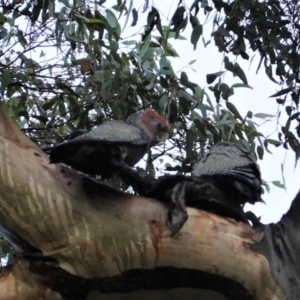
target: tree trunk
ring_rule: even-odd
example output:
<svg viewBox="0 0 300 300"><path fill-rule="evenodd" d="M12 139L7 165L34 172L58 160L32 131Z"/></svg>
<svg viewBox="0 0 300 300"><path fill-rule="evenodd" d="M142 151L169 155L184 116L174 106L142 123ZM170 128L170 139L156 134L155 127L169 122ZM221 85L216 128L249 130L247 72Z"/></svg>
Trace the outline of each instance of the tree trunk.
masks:
<svg viewBox="0 0 300 300"><path fill-rule="evenodd" d="M298 264L299 242L298 234L300 195L296 197L290 211L276 224L252 226L197 209L188 208L189 219L179 233L173 237L166 224L167 207L157 200L127 194L61 165L50 165L47 156L40 150L0 111L0 213L1 235L11 242L18 251L13 265L1 269L0 295L2 299L153 299L282 299L300 300L300 272Z"/></svg>

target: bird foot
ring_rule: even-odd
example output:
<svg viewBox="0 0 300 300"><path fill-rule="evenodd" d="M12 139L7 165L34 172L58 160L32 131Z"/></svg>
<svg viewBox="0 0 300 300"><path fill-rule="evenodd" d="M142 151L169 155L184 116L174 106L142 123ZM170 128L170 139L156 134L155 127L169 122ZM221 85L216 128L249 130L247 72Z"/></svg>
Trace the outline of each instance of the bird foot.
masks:
<svg viewBox="0 0 300 300"><path fill-rule="evenodd" d="M127 165L122 161L112 160L111 162L112 164L115 168L117 172L117 175L121 177L121 178L124 182L132 187L139 195L143 196L148 197L152 190L152 187L156 185L157 180L151 176L149 175L145 175L141 176L137 171Z"/></svg>
<svg viewBox="0 0 300 300"><path fill-rule="evenodd" d="M186 211L185 198L185 183L179 183L172 189L170 198L171 200L171 204L169 208L167 221L167 225L173 235L177 233L183 226L186 222L188 218L188 215Z"/></svg>
<svg viewBox="0 0 300 300"><path fill-rule="evenodd" d="M260 217L258 217L252 212L251 211L247 211L246 213L245 211L245 215L248 220L252 222L252 226L254 227L258 227L263 224L260 221Z"/></svg>
<svg viewBox="0 0 300 300"><path fill-rule="evenodd" d="M183 226L188 219L188 215L186 211L185 198L185 188L186 182L182 182L177 184L173 188L168 191L167 196L171 203L169 207L168 215L167 220L167 225L173 235L177 233ZM133 187L140 195L145 196L153 196L154 191L160 190L161 195L161 188L157 189L156 186L160 187L159 181L151 176L147 175L141 176L135 170L128 166L122 161L112 160L112 164L118 171L119 176L121 176L122 180Z"/></svg>

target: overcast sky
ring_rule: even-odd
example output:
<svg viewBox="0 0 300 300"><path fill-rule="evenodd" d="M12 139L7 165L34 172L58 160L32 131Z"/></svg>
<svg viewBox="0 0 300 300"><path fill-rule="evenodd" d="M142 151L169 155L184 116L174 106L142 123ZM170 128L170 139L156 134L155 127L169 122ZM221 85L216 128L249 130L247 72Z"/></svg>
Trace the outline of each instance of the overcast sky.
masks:
<svg viewBox="0 0 300 300"><path fill-rule="evenodd" d="M268 182L278 180L283 182L281 168L284 167L284 174L286 185L286 190L278 188L270 183L270 193L265 193L262 197L266 203L266 205L259 203L255 205L247 205L246 209L254 211L257 216L261 216L263 223L277 222L281 217L289 208L292 201L299 189L300 185L300 171L299 167L294 168L295 164L295 156L292 150L287 151L281 147L270 146L269 148L273 154L269 154L265 152L264 159L259 162L261 169L263 179ZM196 83L202 88L207 87L206 78L206 74L225 70L222 63L223 59L223 54L219 53L213 39L205 49L201 40L199 40L197 48L194 52L193 47L189 41L191 33L190 24L187 28L182 35L188 39L187 41L175 40L169 41L176 50L180 57L172 60L172 66L175 72L181 72L183 69L188 75L190 80ZM235 104L242 116L245 116L249 110L255 113L263 112L276 116L278 110L278 106L274 98L269 98L269 96L280 90L279 86L269 80L265 73L263 65L257 75L256 71L259 61L259 54L250 62L239 58L238 62L246 74L249 84L253 89L240 88L235 90L235 95L230 97L229 101ZM147 12L144 14L141 13L144 2L143 0L133 0L134 6L139 12L139 17L138 24L134 27L130 27L131 18L122 34L123 38L133 39L132 35L137 33L146 22ZM177 6L178 1L155 0L149 4L154 4L162 16L170 20ZM276 118L272 121L266 123L264 119L252 118L258 124L263 124L257 129L264 134L277 139L276 127L278 126ZM210 39L210 35L212 31L212 23L211 21L203 26L203 34L206 42ZM225 78L225 82L229 85L242 82L237 78L228 73ZM284 125L287 118L284 110L280 119L280 124ZM199 18L202 25L205 19L204 15L201 11ZM185 0L184 3L190 8L192 0ZM192 66L186 67L193 59L197 60ZM253 53L248 53L251 60ZM124 18L119 20L123 24ZM167 24L166 19L161 22ZM135 37L140 39L140 34ZM191 69L192 67L196 72Z"/></svg>

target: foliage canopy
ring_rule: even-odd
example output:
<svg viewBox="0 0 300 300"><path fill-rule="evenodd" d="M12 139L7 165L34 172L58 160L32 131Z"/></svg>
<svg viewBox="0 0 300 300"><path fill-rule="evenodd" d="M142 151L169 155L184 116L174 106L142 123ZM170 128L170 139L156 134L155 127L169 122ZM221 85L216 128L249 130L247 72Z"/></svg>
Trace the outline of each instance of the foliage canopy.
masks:
<svg viewBox="0 0 300 300"><path fill-rule="evenodd" d="M166 20L154 1L152 6L145 0L140 7L136 0L128 2L117 0L113 6L104 0L89 3L78 0L72 2L65 0L56 1L38 0L33 2L8 0L1 3L0 10L0 60L1 104L24 132L43 149L63 140L75 130L90 129L108 119L114 118L121 119L139 109L150 106L166 115L174 128L173 136L167 146L147 160L150 167L154 158L166 155L172 158L174 164L166 164L165 169L184 173L190 171L190 166L209 144L222 140L240 140L261 159L269 144L286 147L290 146L298 158L300 154L300 145L298 139L300 135L299 88L299 8L298 1L245 1L199 0L191 1L189 6L180 1L170 20ZM282 89L272 95L289 116L287 123L278 130L278 140L268 139L258 130L251 111L243 117L230 100L236 88L249 88L247 77L237 59L249 60L250 55L260 55L258 70L263 66L269 79L279 84ZM188 40L183 34L189 25L192 31L189 41L193 49L197 52L201 39L206 47L210 42L203 39L203 28L211 19L213 23L211 38L223 56L223 70L207 75L208 88L203 88L191 81L183 70L177 77L172 67L171 58L179 57L172 45L174 39ZM147 13L146 24L134 37L124 39L124 27L137 25L137 19ZM225 72L230 72L241 81L231 86L225 83ZM262 118L271 118L268 114L261 113L255 116Z"/></svg>

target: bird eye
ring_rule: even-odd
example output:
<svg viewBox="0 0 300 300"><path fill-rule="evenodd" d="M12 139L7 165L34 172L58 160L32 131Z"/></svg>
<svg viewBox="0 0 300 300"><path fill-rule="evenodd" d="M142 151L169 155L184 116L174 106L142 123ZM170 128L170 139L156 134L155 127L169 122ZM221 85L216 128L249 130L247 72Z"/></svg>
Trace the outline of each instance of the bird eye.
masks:
<svg viewBox="0 0 300 300"><path fill-rule="evenodd" d="M158 122L157 125L157 131L160 132L161 131L163 126L161 122Z"/></svg>

